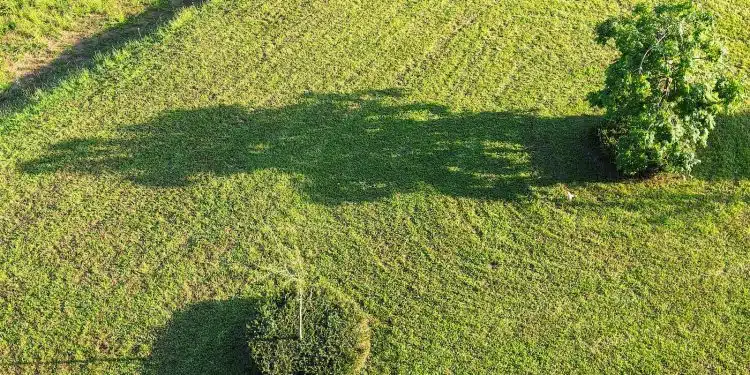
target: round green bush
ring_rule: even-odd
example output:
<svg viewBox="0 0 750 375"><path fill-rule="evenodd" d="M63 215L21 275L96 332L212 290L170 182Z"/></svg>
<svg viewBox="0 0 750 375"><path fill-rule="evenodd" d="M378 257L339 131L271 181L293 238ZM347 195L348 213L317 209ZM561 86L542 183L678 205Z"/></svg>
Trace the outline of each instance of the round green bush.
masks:
<svg viewBox="0 0 750 375"><path fill-rule="evenodd" d="M268 299L259 307L256 315L248 325L249 354L255 373L264 374L356 374L361 372L370 351L370 332L367 317L358 306L328 286L318 284L301 288L301 298L297 288L290 288ZM300 335L300 299L302 303L301 338Z"/></svg>

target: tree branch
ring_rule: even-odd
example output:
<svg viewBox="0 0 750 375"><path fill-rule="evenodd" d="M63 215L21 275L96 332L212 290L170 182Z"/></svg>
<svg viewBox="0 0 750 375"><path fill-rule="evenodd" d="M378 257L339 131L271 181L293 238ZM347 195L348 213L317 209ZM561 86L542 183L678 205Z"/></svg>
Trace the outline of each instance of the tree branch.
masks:
<svg viewBox="0 0 750 375"><path fill-rule="evenodd" d="M668 35L668 30L665 30L663 35L659 38L655 44L653 45L647 50L642 58L639 68L639 75L642 75L643 71L643 65L645 61L645 60L652 50L662 42Z"/></svg>

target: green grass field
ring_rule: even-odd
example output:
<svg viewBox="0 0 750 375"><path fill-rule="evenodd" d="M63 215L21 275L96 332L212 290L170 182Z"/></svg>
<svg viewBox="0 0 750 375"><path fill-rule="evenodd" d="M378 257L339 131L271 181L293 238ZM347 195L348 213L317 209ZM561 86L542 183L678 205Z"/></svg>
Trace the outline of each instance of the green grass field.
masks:
<svg viewBox="0 0 750 375"><path fill-rule="evenodd" d="M117 25L122 26L128 18L131 24L137 17L131 17L139 12L143 16L158 11L163 12L178 4L178 0L4 0L0 5L0 91L7 89L17 79L30 74L49 63L54 57L75 64L73 50L82 49L75 42L82 36L91 36L101 32L109 27ZM60 52L68 48L68 53L60 56Z"/></svg>
<svg viewBox="0 0 750 375"><path fill-rule="evenodd" d="M632 1L348 0L212 0L188 5L148 32L128 33L82 67L59 70L32 89L13 91L0 101L0 373L124 373L173 374L240 373L248 367L241 331L257 297L296 279L324 278L359 304L371 318L372 346L367 373L750 373L750 103L721 119L693 177L661 175L648 180L619 180L597 149L590 132L603 119L586 104L586 94L602 86L604 70L615 54L594 44L593 27L607 16L630 9ZM713 0L707 6L720 16L720 29L738 75L750 74L750 9L744 0Z"/></svg>

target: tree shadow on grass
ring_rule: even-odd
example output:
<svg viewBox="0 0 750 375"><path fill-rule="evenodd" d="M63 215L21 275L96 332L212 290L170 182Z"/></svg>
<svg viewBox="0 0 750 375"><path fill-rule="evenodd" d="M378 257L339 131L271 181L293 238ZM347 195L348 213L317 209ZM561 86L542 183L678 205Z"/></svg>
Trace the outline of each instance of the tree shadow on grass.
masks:
<svg viewBox="0 0 750 375"><path fill-rule="evenodd" d="M725 180L733 180L737 181L750 179L750 114L742 113L737 115L727 116L720 116L717 120L717 125L709 138L708 147L699 152L699 158L702 162L696 168L694 175L701 179L710 181Z"/></svg>
<svg viewBox="0 0 750 375"><path fill-rule="evenodd" d="M164 328L159 332L150 357L144 364L144 373L156 375L167 374L250 374L252 366L250 360L246 335L246 326L253 316L260 302L254 299L235 299L224 301L205 301L194 304L181 311L176 312Z"/></svg>
<svg viewBox="0 0 750 375"><path fill-rule="evenodd" d="M561 183L572 184L612 180L616 174L603 160L590 136L590 130L600 120L595 117L544 118L531 113L455 113L441 105L405 102L399 90L387 90L342 94L307 94L296 104L284 107L249 110L236 106L223 106L193 110L167 111L147 123L122 127L109 136L71 139L53 145L41 158L23 163L20 168L27 173L49 173L61 170L93 174L114 173L141 185L156 187L172 187L190 184L205 173L222 176L270 168L295 176L304 192L314 201L333 204L376 200L400 192L434 189L443 194L459 197L514 200L530 196L534 187Z"/></svg>
<svg viewBox="0 0 750 375"><path fill-rule="evenodd" d="M103 54L107 54L120 48L131 41L148 37L171 20L182 8L201 5L210 0L160 0L154 5L142 12L127 19L122 23L80 40L70 47L61 52L56 58L19 78L8 88L0 92L0 106L11 108L22 108L29 104L35 89L54 86L63 81L76 72L93 67L96 63L95 56Z"/></svg>

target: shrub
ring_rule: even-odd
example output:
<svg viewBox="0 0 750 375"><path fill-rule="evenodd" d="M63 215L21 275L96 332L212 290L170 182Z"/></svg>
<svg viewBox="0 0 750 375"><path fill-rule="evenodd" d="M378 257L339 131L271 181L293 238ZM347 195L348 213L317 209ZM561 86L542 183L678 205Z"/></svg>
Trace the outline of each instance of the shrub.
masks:
<svg viewBox="0 0 750 375"><path fill-rule="evenodd" d="M366 316L356 305L328 287L319 284L302 289L302 337L299 336L299 311L300 299L297 290L289 289L270 299L260 306L257 315L248 326L249 350L255 372L263 374L355 374L361 371L369 354L370 344L370 333Z"/></svg>
<svg viewBox="0 0 750 375"><path fill-rule="evenodd" d="M604 46L612 39L621 56L607 69L605 88L588 96L592 105L606 109L606 123L599 131L604 147L614 155L615 163L621 172L628 175L661 170L688 174L697 163L696 149L706 146L709 133L715 126L715 117L720 109L738 101L741 89L739 84L725 75L725 50L715 38L715 18L691 2L656 6L638 5L632 14L608 19L597 27L597 41Z"/></svg>

